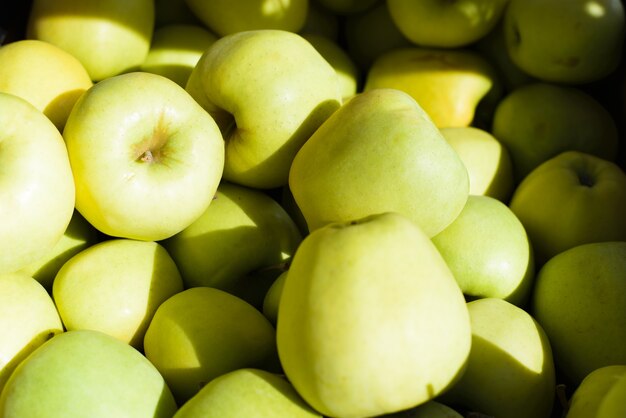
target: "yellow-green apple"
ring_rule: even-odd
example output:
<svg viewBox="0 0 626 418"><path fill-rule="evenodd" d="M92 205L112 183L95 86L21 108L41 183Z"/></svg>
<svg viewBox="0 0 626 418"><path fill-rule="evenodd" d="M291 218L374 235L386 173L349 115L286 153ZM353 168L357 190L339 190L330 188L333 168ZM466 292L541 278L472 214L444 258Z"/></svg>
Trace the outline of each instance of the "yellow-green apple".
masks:
<svg viewBox="0 0 626 418"><path fill-rule="evenodd" d="M571 385L575 387L591 372L600 367L619 364L626 364L626 312L623 307L626 302L626 241L611 241L598 243L583 244L562 252L548 261L538 272L532 298L531 313L542 326L550 339L554 351L556 365Z"/></svg>
<svg viewBox="0 0 626 418"><path fill-rule="evenodd" d="M382 1L369 9L360 13L352 14L343 17L342 35L345 40L346 49L350 56L355 62L362 72L366 72L377 57L383 53L401 47L408 47L413 45L399 30L392 20L387 7L386 2Z"/></svg>
<svg viewBox="0 0 626 418"><path fill-rule="evenodd" d="M303 146L294 159L289 176L289 187L311 231L331 222L344 222L378 213L391 211L401 213L413 221L431 237L442 230L458 216L466 202L469 188L468 173L459 156L445 140L427 114L413 98L405 92L394 89L375 89L353 97L325 121Z"/></svg>
<svg viewBox="0 0 626 418"><path fill-rule="evenodd" d="M38 348L18 366L4 388L0 397L0 417L38 417L55 415L67 418L84 417L86 413L92 418L116 417L139 418L171 418L178 407L163 378L151 363L136 349L106 334L91 330L65 331L56 335Z"/></svg>
<svg viewBox="0 0 626 418"><path fill-rule="evenodd" d="M332 13L338 15L350 15L364 12L373 7L380 0L313 0L318 4Z"/></svg>
<svg viewBox="0 0 626 418"><path fill-rule="evenodd" d="M230 291L241 277L254 271L283 263L291 258L302 238L297 226L278 202L262 191L222 181L218 188L213 202L199 218L181 232L162 242L180 269L186 287L208 286Z"/></svg>
<svg viewBox="0 0 626 418"><path fill-rule="evenodd" d="M278 277L288 268L289 260L287 261L258 269L245 274L238 278L228 290L228 292L242 299L261 311L263 310L263 304L266 296L270 288Z"/></svg>
<svg viewBox="0 0 626 418"><path fill-rule="evenodd" d="M600 367L590 372L576 388L570 400L566 418L617 418L626 416L626 364L618 364Z"/></svg>
<svg viewBox="0 0 626 418"><path fill-rule="evenodd" d="M466 370L462 377L440 398L444 403L495 417L520 418L550 418L554 402L556 376L553 353L548 337L538 322L526 311L500 298L486 298L468 302L467 307L471 321L472 343Z"/></svg>
<svg viewBox="0 0 626 418"><path fill-rule="evenodd" d="M193 397L181 406L173 418L209 418L242 417L271 418L281 417L300 418L321 418L320 414L314 410L304 401L285 377L281 375L260 369L250 368L242 368L224 374L210 381Z"/></svg>
<svg viewBox="0 0 626 418"><path fill-rule="evenodd" d="M57 273L66 261L79 252L107 238L83 218L78 211L74 210L69 223L63 235L50 251L43 256L19 271L32 277L42 284L47 291L51 293L53 281Z"/></svg>
<svg viewBox="0 0 626 418"><path fill-rule="evenodd" d="M614 163L589 154L573 151L566 151L548 160L537 167L518 185L513 194L509 206L525 227L533 246L538 267L559 253L575 246L587 243L617 240L626 241L626 175L622 169Z"/></svg>
<svg viewBox="0 0 626 418"><path fill-rule="evenodd" d="M507 205L496 199L486 196L470 195L465 206L457 218L447 227L431 239L448 265L461 289L468 299L473 299L491 297L503 299L524 308L530 296L535 275L533 250L523 225Z"/></svg>
<svg viewBox="0 0 626 418"><path fill-rule="evenodd" d="M340 21L342 18L323 7L314 0L309 2L309 5L304 25L299 32L300 34L307 33L321 35L326 37L334 41L338 42L340 37Z"/></svg>
<svg viewBox="0 0 626 418"><path fill-rule="evenodd" d="M508 149L488 131L472 126L452 128L441 128L440 130L445 139L457 153L468 171L469 179L469 194L474 195L481 195L493 197L507 204L515 186L511 158Z"/></svg>
<svg viewBox="0 0 626 418"><path fill-rule="evenodd" d="M220 38L207 49L190 75L186 89L214 118L220 127L226 144L226 158L223 176L226 180L246 186L269 189L284 186L287 182L289 167L297 151L322 122L341 105L341 95L335 70L310 43L298 34L280 30L255 30L236 33Z"/></svg>
<svg viewBox="0 0 626 418"><path fill-rule="evenodd" d="M277 277L269 288L267 292L263 301L262 310L263 314L269 319L271 323L275 325L277 321L278 314L278 310L282 293L288 270L285 270Z"/></svg>
<svg viewBox="0 0 626 418"><path fill-rule="evenodd" d="M461 291L447 265L427 235L409 219L397 213L387 212L343 223L333 223L315 230L303 240L294 257L287 274L279 303L276 338L280 362L287 377L304 400L325 416L353 418L374 416L401 411L433 399L449 387L463 373L470 348L471 335L467 307Z"/></svg>
<svg viewBox="0 0 626 418"><path fill-rule="evenodd" d="M185 87L190 74L201 56L207 48L219 38L203 26L196 24L169 24L155 29L153 35L150 49L144 62L140 65L139 70L162 75L174 81L182 87Z"/></svg>
<svg viewBox="0 0 626 418"><path fill-rule="evenodd" d="M0 275L0 331L2 335L0 342L0 392L14 370L29 354L46 341L55 335L64 331L63 325L53 301L41 284L31 277L21 273L9 273Z"/></svg>
<svg viewBox="0 0 626 418"><path fill-rule="evenodd" d="M302 36L314 46L316 50L320 53L337 72L340 95L344 100L350 98L356 94L359 89L360 75L359 71L353 60L344 48L336 41L332 40L325 36L311 33L303 33Z"/></svg>
<svg viewBox="0 0 626 418"><path fill-rule="evenodd" d="M44 114L24 99L14 95L0 92L0 125L2 129L0 136L0 199L0 218L5 220L0 223L0 274L13 272L21 269L41 258L50 251L63 235L71 219L75 201L75 188L66 147L60 132Z"/></svg>
<svg viewBox="0 0 626 418"><path fill-rule="evenodd" d="M149 49L154 26L154 0L137 0L130 2L123 0L57 0L53 1L43 0L32 0L26 35L30 39L38 39L55 45L75 56L84 66L93 81L97 81L136 69L144 61Z"/></svg>
<svg viewBox="0 0 626 418"><path fill-rule="evenodd" d="M307 224L302 212L298 206L288 185L284 185L280 191L279 201L281 205L294 221L298 227L303 237L309 233Z"/></svg>
<svg viewBox="0 0 626 418"><path fill-rule="evenodd" d="M386 3L393 21L401 32L416 45L447 48L458 48L474 43L490 33L499 21L507 5L510 0L459 0L455 1L425 0L418 1L408 0L388 0Z"/></svg>
<svg viewBox="0 0 626 418"><path fill-rule="evenodd" d="M510 0L503 17L507 50L513 62L523 70L534 77L550 82L581 84L599 80L615 70L620 60L625 30L624 6L620 0L573 0L568 2L566 8L561 0Z"/></svg>
<svg viewBox="0 0 626 418"><path fill-rule="evenodd" d="M179 404L183 404L195 395L206 384L218 376L245 367L251 367L274 371L277 362L275 334L275 329L260 311L241 299L219 289L208 287L195 287L183 291L171 297L159 306L145 334L144 343L145 356L152 362L164 377Z"/></svg>
<svg viewBox="0 0 626 418"><path fill-rule="evenodd" d="M495 108L491 132L509 151L513 163L515 182L519 182L538 165L564 151L575 150L589 153L608 160L614 160L617 154L618 144L618 132L616 124L608 109L591 95L578 88L542 82L532 82L519 87L508 93Z"/></svg>
<svg viewBox="0 0 626 418"><path fill-rule="evenodd" d="M183 291L183 283L176 265L165 249L157 242L122 239L110 239L91 246L72 257L61 267L53 282L52 295L66 330L89 329L100 331L131 345L141 351L145 332L158 306L176 293Z"/></svg>
<svg viewBox="0 0 626 418"><path fill-rule="evenodd" d="M181 86L163 76L142 72L135 72L108 78L96 84L79 98L71 112L63 132L76 185L76 208L93 226L110 236L151 241L165 239L179 232L196 220L206 209L211 202L220 180L224 162L224 143L217 124Z"/></svg>
<svg viewBox="0 0 626 418"><path fill-rule="evenodd" d="M36 40L19 40L0 47L0 91L18 96L26 100L47 116L61 132L68 116L75 102L81 94L92 86L92 81L84 66L74 56L62 49L47 42Z"/></svg>
<svg viewBox="0 0 626 418"><path fill-rule="evenodd" d="M412 96L428 114L439 128L468 126L473 122L478 104L494 92L500 90L500 82L494 69L490 63L475 51L463 48L447 49L435 49L415 46L415 47L398 48L381 54L373 63L366 75L363 91L381 88L392 88L401 90Z"/></svg>
<svg viewBox="0 0 626 418"><path fill-rule="evenodd" d="M187 5L200 21L204 23L207 27L220 36L251 30L268 29L274 29L292 32L297 32L303 27L307 14L309 0L272 1L260 0L239 0L235 2L227 0L185 0Z"/></svg>
<svg viewBox="0 0 626 418"><path fill-rule="evenodd" d="M390 414L381 415L380 418L463 418L463 416L453 409L437 401L431 400L419 405L419 406L402 411Z"/></svg>

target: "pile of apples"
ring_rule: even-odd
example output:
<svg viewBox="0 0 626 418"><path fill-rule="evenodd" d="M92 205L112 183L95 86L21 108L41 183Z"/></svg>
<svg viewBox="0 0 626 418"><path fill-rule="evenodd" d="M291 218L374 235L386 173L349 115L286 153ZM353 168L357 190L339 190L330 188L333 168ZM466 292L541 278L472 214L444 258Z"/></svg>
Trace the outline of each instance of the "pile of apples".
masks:
<svg viewBox="0 0 626 418"><path fill-rule="evenodd" d="M622 418L626 416L626 162L624 149L626 81L623 51L626 29L624 3L613 0L33 0L2 16L3 44L0 48L0 418L60 417L291 418L459 418Z"/></svg>

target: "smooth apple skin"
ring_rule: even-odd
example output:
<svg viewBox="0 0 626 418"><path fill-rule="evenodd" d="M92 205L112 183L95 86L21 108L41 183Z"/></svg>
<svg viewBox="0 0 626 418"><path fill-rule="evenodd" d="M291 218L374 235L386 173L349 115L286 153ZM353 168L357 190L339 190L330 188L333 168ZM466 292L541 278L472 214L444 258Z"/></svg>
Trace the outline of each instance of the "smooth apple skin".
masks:
<svg viewBox="0 0 626 418"><path fill-rule="evenodd" d="M561 0L511 0L503 16L507 49L512 61L520 68L532 76L545 81L567 84L587 84L604 78L617 68L620 60L625 30L625 16L623 3L619 0L574 0L569 2L565 8Z"/></svg>
<svg viewBox="0 0 626 418"><path fill-rule="evenodd" d="M149 49L155 20L154 0L137 0L129 2L125 0L84 1L80 0L33 0L27 25L27 38L45 41L60 47L77 58L83 65L94 82L126 72L136 70L145 59Z"/></svg>
<svg viewBox="0 0 626 418"><path fill-rule="evenodd" d="M75 187L66 147L61 134L51 121L40 111L24 99L7 93L0 93L0 125L3 129L0 139L0 165L2 169L0 176L0 215L5 221L0 224L0 273L9 273L22 269L42 257L53 248L63 235L71 219L75 202Z"/></svg>
<svg viewBox="0 0 626 418"><path fill-rule="evenodd" d="M468 173L460 158L443 137L428 115L409 94L396 89L376 89L355 96L329 117L301 148L292 163L289 180L289 187L311 231L331 222L344 222L387 211L398 212L415 222L427 235L432 236L444 229L461 211L467 199L469 187Z"/></svg>
<svg viewBox="0 0 626 418"><path fill-rule="evenodd" d="M566 418L618 418L626 414L626 365L621 364L600 367L590 372L576 388L570 400Z"/></svg>
<svg viewBox="0 0 626 418"><path fill-rule="evenodd" d="M577 151L566 151L546 161L533 170L516 188L511 199L509 206L525 227L534 249L537 265L541 266L552 257L570 248L587 243L609 241L626 241L626 175L622 169L614 163L595 156Z"/></svg>
<svg viewBox="0 0 626 418"><path fill-rule="evenodd" d="M496 199L486 196L470 195L465 206L459 215L448 227L431 239L450 268L463 293L470 299L490 297L500 298L518 306L525 307L531 294L535 273L534 255L532 247L523 225L508 206Z"/></svg>
<svg viewBox="0 0 626 418"><path fill-rule="evenodd" d="M547 262L538 273L531 302L531 313L542 326L550 339L553 349L557 366L572 386L576 386L592 371L600 367L619 364L626 364L626 313L624 309L626 302L626 241L614 241L580 245L558 254Z"/></svg>
<svg viewBox="0 0 626 418"><path fill-rule="evenodd" d="M50 43L37 40L20 40L1 46L0 51L0 91L22 97L46 115L61 132L69 114L74 104L81 94L92 86L92 81L87 71L80 61L68 52Z"/></svg>
<svg viewBox="0 0 626 418"><path fill-rule="evenodd" d="M14 370L29 354L46 341L55 335L64 331L63 324L52 299L44 287L31 277L20 273L0 274L0 327L3 336L0 342L0 392Z"/></svg>
<svg viewBox="0 0 626 418"><path fill-rule="evenodd" d="M299 34L278 30L256 30L241 32L220 38L203 55L189 77L186 89L214 118L222 130L226 145L226 158L223 176L225 180L245 186L264 189L276 188L287 184L289 168L296 153L323 121L339 107L342 100L335 70L310 43Z"/></svg>
<svg viewBox="0 0 626 418"><path fill-rule="evenodd" d="M321 418L320 414L311 408L300 396L284 376L260 369L248 368L243 368L222 375L214 379L206 385L177 411L173 418L201 418L247 417L266 418L286 417L295 418Z"/></svg>
<svg viewBox="0 0 626 418"><path fill-rule="evenodd" d="M514 418L550 418L555 396L555 373L554 357L548 336L539 323L525 310L499 298L486 298L468 302L467 307L471 318L472 343L466 371L457 383L441 396L442 401L453 406L457 405L464 409L483 413L488 416Z"/></svg>
<svg viewBox="0 0 626 418"><path fill-rule="evenodd" d="M451 408L440 402L432 400L422 404L414 408L399 412L380 416L380 418L463 418L463 416Z"/></svg>
<svg viewBox="0 0 626 418"><path fill-rule="evenodd" d="M53 281L52 295L66 330L87 329L97 330L112 336L142 351L144 334L156 310L163 302L184 289L182 279L176 265L163 246L155 242L129 240L125 239L110 239L91 246L72 257L61 268Z"/></svg>
<svg viewBox="0 0 626 418"><path fill-rule="evenodd" d="M416 45L447 48L458 48L474 43L490 33L499 21L507 5L509 0L464 0L458 1L424 0L419 1L409 0L390 0L386 2L392 19L402 33Z"/></svg>
<svg viewBox="0 0 626 418"><path fill-rule="evenodd" d="M324 415L350 418L375 416L407 409L432 399L443 391L462 374L470 347L469 319L464 298L448 267L428 237L408 219L396 213L384 213L345 223L333 223L314 231L303 240L290 266L280 298L277 326L277 347L283 370L302 398Z"/></svg>
<svg viewBox="0 0 626 418"><path fill-rule="evenodd" d="M201 215L211 203L222 175L224 160L224 143L217 124L179 85L163 76L142 72L135 72L109 78L96 84L79 99L72 110L63 133L76 185L76 208L91 224L104 233L114 237L153 241L165 239L181 231Z"/></svg>
<svg viewBox="0 0 626 418"><path fill-rule="evenodd" d="M0 416L7 418L61 416L66 418L85 417L86 410L91 418L127 417L132 418L169 418L174 415L177 406L163 378L149 361L134 348L108 335L91 330L61 332L42 345L18 366L0 395Z"/></svg>

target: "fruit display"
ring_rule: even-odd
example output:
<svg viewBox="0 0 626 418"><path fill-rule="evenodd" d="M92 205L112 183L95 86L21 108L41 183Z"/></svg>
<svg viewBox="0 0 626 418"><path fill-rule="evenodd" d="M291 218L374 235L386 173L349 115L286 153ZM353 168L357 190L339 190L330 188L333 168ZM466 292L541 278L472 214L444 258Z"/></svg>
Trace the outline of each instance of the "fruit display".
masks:
<svg viewBox="0 0 626 418"><path fill-rule="evenodd" d="M626 406L626 0L25 0L0 6L0 418L244 418L625 418Z"/></svg>

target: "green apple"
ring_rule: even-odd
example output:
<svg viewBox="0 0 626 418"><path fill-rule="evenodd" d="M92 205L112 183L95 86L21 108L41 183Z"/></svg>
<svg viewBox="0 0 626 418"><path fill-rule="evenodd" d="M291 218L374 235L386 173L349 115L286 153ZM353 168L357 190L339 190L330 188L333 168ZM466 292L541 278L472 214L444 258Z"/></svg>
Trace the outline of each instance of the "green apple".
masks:
<svg viewBox="0 0 626 418"><path fill-rule="evenodd" d="M235 2L227 0L185 0L188 7L207 27L220 36L231 34L244 31L263 29L275 29L293 32L297 32L303 27L307 14L309 0L270 1L260 0L239 0Z"/></svg>
<svg viewBox="0 0 626 418"><path fill-rule="evenodd" d="M557 366L574 388L591 372L600 367L626 363L626 312L624 308L626 301L626 241L613 241L579 245L554 256L538 272L532 298L532 314L543 327L551 341Z"/></svg>
<svg viewBox="0 0 626 418"><path fill-rule="evenodd" d="M353 60L344 48L336 41L330 39L322 35L307 33L303 33L302 36L313 45L318 52L331 64L337 73L340 93L344 100L350 98L356 94L359 89L360 75L359 71Z"/></svg>
<svg viewBox="0 0 626 418"><path fill-rule="evenodd" d="M626 365L620 364L600 367L592 371L586 376L575 390L570 400L566 418L617 418L626 416Z"/></svg>
<svg viewBox="0 0 626 418"><path fill-rule="evenodd" d="M491 93L500 89L500 84L493 66L475 51L468 49L434 49L417 47L397 48L382 54L375 60L366 75L363 91L381 88L392 88L404 91L415 99L439 128L469 126L474 120L479 103L487 98Z"/></svg>
<svg viewBox="0 0 626 418"><path fill-rule="evenodd" d="M236 417L273 418L279 417L300 418L321 418L320 414L313 410L300 396L284 376L259 369L247 368L241 368L217 377L207 384L178 410L174 418L213 418Z"/></svg>
<svg viewBox="0 0 626 418"><path fill-rule="evenodd" d="M241 299L219 289L208 287L195 287L183 291L171 297L159 306L146 332L144 340L144 351L147 359L151 361L165 378L180 406L196 395L203 386L219 376L240 368L251 367L272 371L276 363L276 352L275 329L262 313Z"/></svg>
<svg viewBox="0 0 626 418"><path fill-rule="evenodd" d="M251 272L285 262L291 258L302 238L296 225L279 203L261 191L222 181L217 190L214 200L204 213L188 227L172 237L162 242L180 269L186 287L208 286L230 291L241 277Z"/></svg>
<svg viewBox="0 0 626 418"><path fill-rule="evenodd" d="M281 263L258 269L243 275L238 279L228 291L232 294L244 300L257 309L262 312L265 298L269 290L280 275L285 272L289 264L289 260ZM272 323L275 325L275 321Z"/></svg>
<svg viewBox="0 0 626 418"><path fill-rule="evenodd" d="M98 330L131 345L141 351L145 332L158 306L175 294L183 291L183 283L176 265L165 249L159 243L124 239L111 239L91 246L75 255L62 266L53 282L52 294L66 330L89 329Z"/></svg>
<svg viewBox="0 0 626 418"><path fill-rule="evenodd" d="M624 6L620 0L575 0L569 1L566 8L561 0L511 0L503 16L507 50L513 62L524 71L537 78L550 82L580 84L593 82L603 78L616 69L620 61L625 29Z"/></svg>
<svg viewBox="0 0 626 418"><path fill-rule="evenodd" d="M608 160L616 160L618 145L618 132L616 124L608 109L589 94L578 88L542 82L532 82L519 87L506 95L495 109L491 132L509 151L513 164L516 184L538 165L564 151L575 150L589 153Z"/></svg>
<svg viewBox="0 0 626 418"><path fill-rule="evenodd" d="M116 417L139 418L171 418L176 411L177 406L163 378L149 361L140 353L129 345L98 331L82 330L59 333L42 345L18 366L0 395L0 417L38 417L61 416L65 418L84 417L87 412L90 418Z"/></svg>
<svg viewBox="0 0 626 418"><path fill-rule="evenodd" d="M573 151L566 151L546 161L533 170L515 189L509 206L524 225L534 249L536 260L539 266L555 255L572 247L586 243L617 240L626 241L626 175L622 169L614 163L589 154Z"/></svg>
<svg viewBox="0 0 626 418"><path fill-rule="evenodd" d="M452 128L441 128L440 130L445 139L457 153L467 169L469 177L469 194L474 195L482 195L492 197L507 203L515 187L512 163L509 151L503 144L488 131L472 126Z"/></svg>
<svg viewBox="0 0 626 418"><path fill-rule="evenodd" d="M75 195L75 187L65 144L59 131L45 115L26 100L14 95L0 92L0 125L2 129L0 136L0 197L0 218L4 220L0 225L0 274L17 271L35 262L49 252L62 237L70 221L74 209Z"/></svg>
<svg viewBox="0 0 626 418"><path fill-rule="evenodd" d="M144 61L149 49L154 26L154 0L138 0L130 2L123 0L84 1L80 0L33 0L27 25L27 37L48 42L57 46L75 56L84 66L93 81L97 81L136 69Z"/></svg>
<svg viewBox="0 0 626 418"><path fill-rule="evenodd" d="M64 331L63 325L53 301L43 286L31 277L20 273L0 274L0 331L2 335L0 342L0 392L14 369L32 352L43 343L55 335Z"/></svg>
<svg viewBox="0 0 626 418"><path fill-rule="evenodd" d="M495 417L518 418L550 418L555 395L555 369L553 355L549 340L541 326L528 312L500 298L485 298L469 302L467 306L471 318L472 342L467 368L461 379L452 386L441 398L442 402Z"/></svg>
<svg viewBox="0 0 626 418"><path fill-rule="evenodd" d="M20 272L31 276L41 283L48 292L51 292L53 280L60 269L66 261L81 251L103 240L105 237L82 217L78 211L74 210L73 214L67 227L63 235L50 251L36 261L21 269Z"/></svg>
<svg viewBox="0 0 626 418"><path fill-rule="evenodd" d="M281 188L280 192L280 196L278 200L281 205L294 221L303 236L308 235L309 232L307 224L302 212L298 206L288 185L286 185Z"/></svg>
<svg viewBox="0 0 626 418"><path fill-rule="evenodd" d="M299 33L303 34L305 33L325 36L331 40L338 42L340 38L340 26L344 23L340 23L341 17L333 13L320 5L314 0L309 2L309 5L306 17L305 22Z"/></svg>
<svg viewBox="0 0 626 418"><path fill-rule="evenodd" d="M387 5L392 19L402 33L415 44L423 46L450 48L458 48L474 43L490 33L499 21L507 5L510 0L457 0L453 1L431 0L414 1L410 0L388 0Z"/></svg>
<svg viewBox="0 0 626 418"><path fill-rule="evenodd" d="M375 416L411 408L437 397L462 374L470 348L470 325L465 300L449 268L427 235L409 219L396 213L387 212L343 223L334 223L315 230L303 240L293 259L283 287L279 305L276 337L279 356L285 374L305 401L326 416L352 418Z"/></svg>
<svg viewBox="0 0 626 418"><path fill-rule="evenodd" d="M76 208L91 224L104 233L116 237L151 241L165 239L181 231L201 215L210 204L221 178L224 161L224 143L217 124L193 99L184 89L165 77L145 72L135 72L109 78L96 84L77 101L69 117L63 134L76 184Z"/></svg>
<svg viewBox="0 0 626 418"><path fill-rule="evenodd" d="M380 418L453 418L463 418L463 416L451 408L437 401L431 400L416 407L399 412L380 416Z"/></svg>
<svg viewBox="0 0 626 418"><path fill-rule="evenodd" d="M450 268L461 289L468 299L492 297L504 299L516 305L525 307L531 292L535 275L533 251L524 227L508 206L496 199L486 196L470 195L465 206L457 218L446 228L431 239Z"/></svg>
<svg viewBox="0 0 626 418"><path fill-rule="evenodd" d="M282 292L288 271L289 270L285 270L277 277L269 288L265 296L262 307L262 311L265 316L269 319L271 323L275 325L277 323L278 311L280 300Z"/></svg>
<svg viewBox="0 0 626 418"><path fill-rule="evenodd" d="M287 182L289 167L297 151L322 122L340 106L341 98L336 72L314 47L300 35L286 31L276 30L256 30L241 32L220 38L203 55L189 77L187 91L214 117L221 129L226 145L226 158L223 179L245 186L268 189L284 186Z"/></svg>
<svg viewBox="0 0 626 418"><path fill-rule="evenodd" d="M313 0L318 4L328 10L332 13L338 15L350 15L365 12L370 9L379 2L382 3L382 1L376 0Z"/></svg>
<svg viewBox="0 0 626 418"><path fill-rule="evenodd" d="M0 47L0 91L18 96L25 99L48 117L61 132L73 105L81 94L92 86L91 78L79 60L64 50L50 43L37 40L19 40Z"/></svg>
<svg viewBox="0 0 626 418"><path fill-rule="evenodd" d="M430 236L437 234L455 219L461 211L467 199L469 187L468 173L461 160L417 102L408 94L396 89L374 89L356 96L348 101L324 122L302 147L294 159L289 176L289 187L311 231L331 222L344 222L378 213L392 211L400 213L412 220Z"/></svg>
<svg viewBox="0 0 626 418"><path fill-rule="evenodd" d="M162 75L172 80L184 88L191 73L201 56L207 48L219 38L201 25L195 24L170 24L154 29L151 46L146 58L139 68L143 71Z"/></svg>
<svg viewBox="0 0 626 418"><path fill-rule="evenodd" d="M413 45L400 31L392 20L387 6L385 1L381 1L369 9L360 13L347 15L343 19L342 31L341 33L345 42L346 50L362 72L366 72L377 57L383 53L401 47L408 47Z"/></svg>

